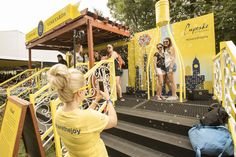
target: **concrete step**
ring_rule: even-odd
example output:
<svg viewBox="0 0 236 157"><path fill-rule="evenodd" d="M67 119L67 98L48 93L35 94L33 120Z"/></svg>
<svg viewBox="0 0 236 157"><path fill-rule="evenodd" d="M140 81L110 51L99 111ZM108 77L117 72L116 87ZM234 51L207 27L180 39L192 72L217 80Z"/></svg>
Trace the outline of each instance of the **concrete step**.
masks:
<svg viewBox="0 0 236 157"><path fill-rule="evenodd" d="M117 115L118 115L118 119L124 121L149 127L165 131L171 132L182 135L186 136L188 135L188 131L194 124L198 124L199 120L196 118L188 117L188 118L177 115L170 114L161 112L157 112L148 110L138 109L133 109L126 107L116 107Z"/></svg>
<svg viewBox="0 0 236 157"><path fill-rule="evenodd" d="M102 136L103 141L104 141L107 148L108 153L110 157L149 157L171 157L173 156L154 150L139 144L131 142L123 138L121 138L117 136L112 135L108 133L102 133L101 138Z"/></svg>
<svg viewBox="0 0 236 157"><path fill-rule="evenodd" d="M184 157L190 157L195 155L195 153L192 148L190 143L188 137L166 131L161 130L148 127L140 125L122 121L120 120L118 123L117 127L105 131L111 134L130 141L137 144L142 145L151 149L165 153L173 156Z"/></svg>

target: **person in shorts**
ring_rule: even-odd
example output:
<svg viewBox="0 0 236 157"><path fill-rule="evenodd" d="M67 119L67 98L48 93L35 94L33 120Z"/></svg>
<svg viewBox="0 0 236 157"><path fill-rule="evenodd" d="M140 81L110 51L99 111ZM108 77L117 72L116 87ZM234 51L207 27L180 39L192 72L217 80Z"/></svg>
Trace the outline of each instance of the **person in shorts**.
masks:
<svg viewBox="0 0 236 157"><path fill-rule="evenodd" d="M174 46L173 46L170 38L169 37L165 38L163 42L164 48L165 64L168 81L169 85L171 88L172 95L165 100L177 100L178 98L177 94L176 93L176 84L174 78L174 73L175 73L177 69L176 62L176 54Z"/></svg>
<svg viewBox="0 0 236 157"><path fill-rule="evenodd" d="M164 48L163 44L159 43L156 45L157 51L154 55L154 63L156 79L156 100L164 100L164 97L162 95L163 79L164 78L166 73L165 70L165 63Z"/></svg>

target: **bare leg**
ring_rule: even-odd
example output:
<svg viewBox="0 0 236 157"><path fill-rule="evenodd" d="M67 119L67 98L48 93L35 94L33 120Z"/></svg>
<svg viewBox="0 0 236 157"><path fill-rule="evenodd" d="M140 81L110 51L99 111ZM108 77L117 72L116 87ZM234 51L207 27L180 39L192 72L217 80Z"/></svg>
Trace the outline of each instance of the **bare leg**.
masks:
<svg viewBox="0 0 236 157"><path fill-rule="evenodd" d="M160 91L160 95L159 95L162 100L165 99L162 95L163 85L164 81L163 77L164 79L165 74L161 74L163 75L159 75L159 79Z"/></svg>
<svg viewBox="0 0 236 157"><path fill-rule="evenodd" d="M166 75L166 83L168 87L168 91L170 91L172 89L170 79L169 81L169 77L167 73Z"/></svg>
<svg viewBox="0 0 236 157"><path fill-rule="evenodd" d="M161 73L159 76L158 74L159 84L159 96L162 97L162 93L163 79L163 75Z"/></svg>
<svg viewBox="0 0 236 157"><path fill-rule="evenodd" d="M160 94L160 90L159 89L161 88L159 84L159 76L157 76L156 79L156 98L157 96L157 99Z"/></svg>
<svg viewBox="0 0 236 157"><path fill-rule="evenodd" d="M117 93L119 98L122 98L122 91L120 83L120 76L116 76L116 83Z"/></svg>
<svg viewBox="0 0 236 157"><path fill-rule="evenodd" d="M169 79L172 92L172 96L177 96L176 93L176 86L174 78L174 74L175 73L172 72L168 73L168 77Z"/></svg>

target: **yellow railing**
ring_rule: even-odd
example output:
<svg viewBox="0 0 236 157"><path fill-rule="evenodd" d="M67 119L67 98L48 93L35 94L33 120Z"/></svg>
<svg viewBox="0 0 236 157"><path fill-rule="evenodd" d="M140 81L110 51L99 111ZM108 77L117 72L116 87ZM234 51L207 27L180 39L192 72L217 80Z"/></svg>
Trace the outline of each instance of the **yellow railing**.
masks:
<svg viewBox="0 0 236 157"><path fill-rule="evenodd" d="M26 77L31 75L35 73L37 71L34 69L28 69L24 71L5 81L1 83L0 82L0 87L2 87L7 84L8 85L14 85L11 83L15 82L16 83L22 80L23 79L27 78Z"/></svg>
<svg viewBox="0 0 236 157"><path fill-rule="evenodd" d="M229 125L229 129L231 132L232 137L234 142L234 145L236 145L236 125L235 118L236 110L235 106L236 94L236 47L232 41L227 41L225 42L221 42L220 45L220 53L216 55L213 59L214 64L213 65L213 70L214 74L213 78L214 84L214 96L220 101L221 101L223 106L227 112L230 116L228 123Z"/></svg>
<svg viewBox="0 0 236 157"><path fill-rule="evenodd" d="M45 72L50 68L45 68L41 70L40 70L31 76L22 81L11 87L7 89L7 96L14 95L18 94L22 92L22 90L26 90L28 88L35 89L33 88L41 89L39 88L45 84L43 83L46 83L46 80L45 79L43 80L41 75L45 75L46 77L46 73ZM44 80L45 82L43 82ZM16 91L18 92L15 92Z"/></svg>
<svg viewBox="0 0 236 157"><path fill-rule="evenodd" d="M62 148L60 138L56 130L55 121L55 116L56 110L58 106L61 102L59 99L55 99L57 100L51 102L50 105L51 111L52 121L52 125L54 136L55 147L56 157L62 157Z"/></svg>
<svg viewBox="0 0 236 157"><path fill-rule="evenodd" d="M106 89L108 93L109 91L110 96L112 101L116 101L117 100L116 89L116 81L115 74L114 59L110 58L112 59L103 60L99 62L84 75L84 78L90 83L87 83L92 85L91 89L93 89L97 88L97 80L102 80L105 86L105 91ZM109 70L109 77L107 74Z"/></svg>
<svg viewBox="0 0 236 157"><path fill-rule="evenodd" d="M30 94L30 101L33 105L35 110L37 122L38 122L38 126L40 130L41 135L41 139L44 145L50 141L46 140L46 137L50 137L49 140L53 135L52 118L51 114L52 112L50 109L50 101L57 98L56 92L51 88L50 88L48 84L44 86L41 89L36 92L32 94Z"/></svg>
<svg viewBox="0 0 236 157"><path fill-rule="evenodd" d="M48 86L50 85L47 84L33 94L30 94L30 101L34 106L36 114L36 118L38 122L39 128L41 133L41 138L44 144L47 143L46 139L44 138L54 136L54 138L56 145L56 150L58 150L56 156L61 156L61 144L58 148L58 136L55 132L55 128L51 122L55 120L51 117L54 117L57 108L53 108L62 102L58 99L54 99L58 97L57 96L55 91ZM108 77L106 76L96 74L103 71L105 67L106 69L112 77L109 77L109 83L107 83L113 85L111 86L110 87L111 98L114 102L116 99L115 76L114 65L114 61L111 59L107 60L106 60L98 62L92 69L88 70L88 63L77 63L75 68L85 73L84 76L86 80L87 93L85 97L87 99L89 99L94 96L95 92L94 88L96 88L96 79L102 79L97 77ZM50 115L50 117L44 121L42 121L39 116L38 118L38 112L44 116ZM98 109L102 111L104 109L104 105L100 105L102 106ZM41 113L40 112L43 107L43 112ZM48 108L50 105L50 109Z"/></svg>
<svg viewBox="0 0 236 157"><path fill-rule="evenodd" d="M41 88L40 87L44 86L47 82L46 77L46 71L50 68L45 68L41 70L40 70L34 74L20 82L15 85L11 87L7 88L7 96L14 95L22 96L21 92L25 92L25 90L31 91L29 92L31 93L35 92L33 91Z"/></svg>
<svg viewBox="0 0 236 157"><path fill-rule="evenodd" d="M45 102L44 99L49 99L48 97L49 92L44 92L42 95L42 91L44 91L49 87L45 86L47 83L47 77L46 73L49 69L50 68L45 68L43 69L42 69L20 82L15 85L8 88L7 91L7 96L14 95L15 95L24 99L30 99L30 102L34 105L36 114L36 118L38 119L37 114L38 116L37 109L40 107L36 106L35 105L36 101L41 104ZM44 107L41 112L44 112L47 116L48 120L46 121L50 121L50 119L48 115L49 111L46 111ZM46 124L48 122L40 122L43 123L39 125L45 125L44 127L45 129L43 130L48 130ZM45 139L46 136L47 138L46 134L42 134L42 139ZM44 131L40 129L40 133L44 133ZM43 85L45 87L41 88ZM48 104L48 108L50 108L49 106ZM38 122L39 123L40 123L39 119Z"/></svg>
<svg viewBox="0 0 236 157"><path fill-rule="evenodd" d="M37 71L34 69L30 69L26 70L22 72L7 80L1 83L0 84L0 93L1 91L0 100L0 109L1 111L4 107L5 101L7 97L7 88L11 88L10 87L15 85L21 81L34 74Z"/></svg>
<svg viewBox="0 0 236 157"><path fill-rule="evenodd" d="M54 90L50 88L48 84L45 85L34 93L30 94L29 98L31 103L33 104L36 113L36 118L39 125L39 127L41 134L41 141L42 139L43 143L47 143L48 142L44 139L47 137L52 136L53 130L53 129L51 121L51 116L52 113L50 109L50 101L57 98L56 92ZM76 66L76 68L84 73L86 73L88 70L88 63L77 63ZM41 116L48 117L44 120L43 120L39 117L43 117ZM24 92L20 93L22 95L23 93ZM40 114L42 115L37 115ZM88 97L87 95L86 97ZM42 111L43 109L43 113ZM49 114L50 116L48 116Z"/></svg>
<svg viewBox="0 0 236 157"><path fill-rule="evenodd" d="M221 61L222 63L221 58L222 58L221 55L223 53L219 52L214 58L213 56L213 75L212 73L213 77L212 76L213 80L213 85L214 83L213 88L214 86L213 92L216 97L219 100L217 101L222 101L222 75L221 71L222 73Z"/></svg>

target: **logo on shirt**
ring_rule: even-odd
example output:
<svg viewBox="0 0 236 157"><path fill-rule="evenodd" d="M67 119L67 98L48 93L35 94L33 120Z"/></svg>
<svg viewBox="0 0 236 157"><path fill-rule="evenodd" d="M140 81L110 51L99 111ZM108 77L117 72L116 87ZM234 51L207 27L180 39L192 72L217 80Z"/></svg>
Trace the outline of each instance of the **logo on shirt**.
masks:
<svg viewBox="0 0 236 157"><path fill-rule="evenodd" d="M79 135L80 133L80 129L71 128L67 128L67 127L56 124L56 128L65 132L72 134Z"/></svg>

